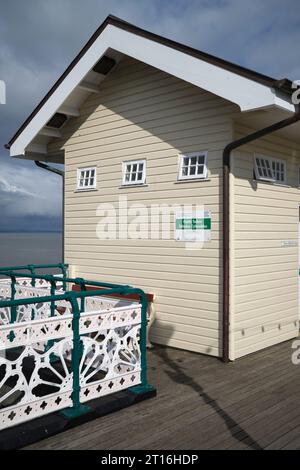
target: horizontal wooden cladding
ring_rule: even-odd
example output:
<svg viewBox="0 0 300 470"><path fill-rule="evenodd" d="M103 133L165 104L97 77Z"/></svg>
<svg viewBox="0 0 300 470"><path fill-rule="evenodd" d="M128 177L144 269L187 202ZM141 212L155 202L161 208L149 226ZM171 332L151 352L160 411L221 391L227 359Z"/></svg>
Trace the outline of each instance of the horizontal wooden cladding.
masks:
<svg viewBox="0 0 300 470"><path fill-rule="evenodd" d="M291 312L294 317L294 312L297 305L297 299L292 299L287 301L281 302L272 303L272 310L269 305L252 310L237 313L234 324L234 330L240 331L243 328L253 327L254 326L272 323L275 320L282 319L284 322L286 318L286 312Z"/></svg>
<svg viewBox="0 0 300 470"><path fill-rule="evenodd" d="M274 345L288 340L294 338L298 337L298 330L292 323L290 327L285 327L281 330L275 328L271 330L268 334L264 334L258 333L258 335L261 339L261 341L257 341L256 337L250 337L248 341L240 341L236 350L236 359L259 350L267 348Z"/></svg>
<svg viewBox="0 0 300 470"><path fill-rule="evenodd" d="M272 312L273 306L275 306L279 303L283 304L288 302L297 300L297 293L291 296L290 292L286 293L281 291L278 294L275 292L270 293L271 295L266 294L265 296L260 296L260 298L257 298L252 295L252 299L249 299L245 301L242 299L240 299L240 303L236 305L236 318L241 314L246 313L250 313L250 311L256 311L261 308L269 308L269 312ZM295 315L296 320L298 315ZM260 319L263 321L263 318Z"/></svg>
<svg viewBox="0 0 300 470"><path fill-rule="evenodd" d="M147 158L144 154L142 159L146 160L147 172L146 184L150 181L155 182L155 177L159 182L166 181L177 182L179 157L180 153L176 152L169 156L167 156L165 152L161 155L160 153L156 154L151 152ZM120 185L122 174L122 163L133 158L125 159L117 157L112 161L106 156L101 160L100 164L88 160L85 162L85 166L95 166L98 168L97 181L97 189L117 183L118 187ZM209 171L207 180L205 180L207 186L210 186L211 179L221 176L220 151L209 152L208 161ZM77 170L80 166L74 165L69 167L66 179L66 185L68 190L68 185L72 184L74 189L74 177L76 177ZM198 182L199 183L204 181L199 179ZM136 158L141 160L142 156Z"/></svg>
<svg viewBox="0 0 300 470"><path fill-rule="evenodd" d="M291 272L295 272L295 267L297 270L298 266L293 256L292 262L287 262L283 258L281 263L277 261L267 265L263 263L261 265L243 266L235 268L236 282L237 286L240 281L242 284L244 276L249 282L251 277L255 283L257 276L264 275L268 277L268 279L272 277L272 275L281 276L281 273L285 273L286 271Z"/></svg>
<svg viewBox="0 0 300 470"><path fill-rule="evenodd" d="M266 243L269 241L278 243L279 246L281 240L287 240L295 238L295 230L291 231L287 231L283 230L284 231L268 232L265 231L261 232L252 232L249 234L243 231L235 232L236 238L240 241L236 243L250 242L261 241Z"/></svg>
<svg viewBox="0 0 300 470"><path fill-rule="evenodd" d="M237 342L243 342L243 348L248 339L257 335L266 334L269 332L276 330L282 331L285 327L289 326L293 331L297 326L297 322L294 317L293 309L285 311L285 316L281 315L281 317L277 315L272 318L266 317L266 320L262 321L257 320L256 324L252 323L252 326L249 322L248 326L243 325L240 329L238 326L235 329L235 337Z"/></svg>
<svg viewBox="0 0 300 470"><path fill-rule="evenodd" d="M122 177L122 165L120 165L110 171L102 172L103 168L98 167L97 184L97 191L103 194L103 192L108 192L114 185L120 194L120 189L132 192L139 190L157 190L166 188L174 190L182 189L191 187L191 185L200 189L204 193L208 188L215 187L218 183L217 179L221 178L222 169L216 165L214 168L210 167L208 178L209 179L201 180L202 179L186 181L178 183L178 159L175 160L172 166L168 166L169 171L165 168L162 167L157 169L153 168L151 171L147 168L146 186L123 186ZM77 190L76 183L73 178L67 178L65 186L65 191L71 193ZM177 184L184 185L183 188L177 186L179 185Z"/></svg>
<svg viewBox="0 0 300 470"><path fill-rule="evenodd" d="M173 315L177 322L187 322L191 325L195 320L198 324L209 325L215 328L219 328L219 321L221 313L221 304L219 311L215 309L215 304L209 303L211 304L206 303L207 308L203 307L201 300L196 301L188 300L190 301L179 302L177 298L162 296L164 297L158 296L155 302L157 316L170 321Z"/></svg>
<svg viewBox="0 0 300 470"><path fill-rule="evenodd" d="M180 326L186 327L187 325L191 328L194 327L199 328L203 328L203 332L200 332L200 337L201 335L205 336L204 331L206 330L209 335L214 335L215 337L219 337L219 322L218 318L214 319L205 319L201 317L193 316L188 316L190 315L185 316L172 313L166 313L165 310L161 313L158 309L157 314L157 319L159 327L167 323Z"/></svg>
<svg viewBox="0 0 300 470"><path fill-rule="evenodd" d="M160 297L168 297L173 299L181 299L183 305L188 306L190 305L190 308L195 308L194 302L199 301L200 297L199 292L200 286L196 283L192 285L188 282L182 283L180 289L175 282L157 279L134 277L130 275L126 275L126 283L144 289L148 292L154 293L157 297L158 304ZM95 280L116 283L124 283L124 272L117 274L107 273L101 272L101 268L93 269L83 266L77 266L82 274L85 274L81 276L89 280ZM198 304L198 311L207 310L219 309L220 299L221 293L215 292L206 292L203 286L201 288L202 297L201 308ZM191 303L186 303L187 300Z"/></svg>
<svg viewBox="0 0 300 470"><path fill-rule="evenodd" d="M122 184L122 166L121 164L114 169L103 172L103 168L98 167L97 184L97 189L100 193L111 191L111 187L115 186L117 190L121 189L134 192L134 191L148 188L147 191L154 190L150 185L155 185L155 191L156 190L167 188L177 190L187 189L191 187L196 187L205 192L208 188L215 187L218 182L214 180L217 178L221 178L221 168L215 166L215 168L210 167L210 172L208 176L208 180L204 180L198 179L197 181L181 182L179 183L184 187L173 186L173 184L178 184L178 159L176 159L171 167L169 167L169 171L166 169L162 169L165 171L157 171L154 167L151 171L147 168L146 186L132 186L119 188ZM72 179L70 176L66 181L65 186L65 192L73 192L77 190L75 176L74 174Z"/></svg>
<svg viewBox="0 0 300 470"><path fill-rule="evenodd" d="M270 151L276 158L276 154L282 154L283 158L287 157L287 153L291 155L293 151L295 157L300 156L296 153L300 148L300 144L296 143L289 139L282 137L274 133L254 141L235 151L236 154L240 155L245 152L261 152ZM250 134L255 129L235 123L234 128L234 138L237 139L245 136Z"/></svg>
<svg viewBox="0 0 300 470"><path fill-rule="evenodd" d="M245 182L236 181L235 189L236 191L236 208L239 213L244 206L244 211L253 209L254 210L264 209L266 211L275 207L279 211L280 209L287 210L294 210L300 198L300 190L292 188L287 188L288 197L283 197L280 186L270 185L261 185L259 193L258 192L249 190L249 185L246 186ZM284 196L286 196L286 189L284 189Z"/></svg>
<svg viewBox="0 0 300 470"><path fill-rule="evenodd" d="M298 232L300 193L298 186L298 168L300 153L295 144L274 135L253 142L234 152L234 259L234 304L233 338L236 358L297 336L298 326L298 246L282 246L285 239L298 243ZM273 184L254 180L253 172L255 152L286 160L287 168L288 185ZM236 139L250 132L240 127L235 134Z"/></svg>
<svg viewBox="0 0 300 470"><path fill-rule="evenodd" d="M84 123L84 126L89 126L90 122L98 119L111 117L115 119L122 116L132 120L142 116L146 117L145 109L149 110L149 114L153 113L159 113L169 108L171 102L174 98L178 99L178 103L173 103L174 109L179 108L185 104L187 105L195 103L214 103L216 107L222 106L232 110L233 106L219 99L215 96L204 92L183 82L179 82L174 79L172 81L163 79L156 82L151 86L141 85L145 89L130 95L123 94L118 98L112 98L103 94L98 95L98 102L91 103L87 101L85 107L81 106L81 116L69 123L69 128L75 125Z"/></svg>
<svg viewBox="0 0 300 470"><path fill-rule="evenodd" d="M236 302L238 303L240 299L243 301L252 300L254 294L256 299L261 296L266 297L268 294L271 298L274 291L278 293L278 292L282 291L285 293L290 292L292 296L298 281L295 275L296 273L294 271L294 275L286 276L279 279L270 280L270 278L267 282L265 277L263 281L259 281L249 284L242 284L236 286Z"/></svg>
<svg viewBox="0 0 300 470"><path fill-rule="evenodd" d="M93 146L93 145L72 151L72 162L82 165L86 156L91 163L96 161L100 163L102 157L107 158L110 154L110 158L115 158L113 157L134 159L138 155L143 155L144 157L150 153L155 152L161 152L172 149L176 149L177 152L182 153L189 151L198 151L203 149L208 151L221 150L226 144L228 136L227 132L224 131L220 133L203 136L202 137L198 135L192 138L183 138L179 136L172 142L162 141L158 141L154 143L148 143L144 144L140 141L137 142L137 145L119 144L106 145L102 147ZM67 149L65 153L69 153ZM82 157L84 158L82 162Z"/></svg>
<svg viewBox="0 0 300 470"><path fill-rule="evenodd" d="M165 335L170 334L170 337L174 336L175 337L182 340L185 338L189 337L190 341L195 342L201 343L208 346L213 344L216 345L219 339L219 335L217 330L209 330L203 329L202 334L197 327L191 327L188 325L169 324L171 323L162 322L158 320L158 321L153 324L152 331L154 337L157 331L159 335Z"/></svg>
<svg viewBox="0 0 300 470"><path fill-rule="evenodd" d="M235 188L237 197L241 198L241 200L237 199L237 207L240 208L244 203L247 208L251 203L259 207L271 207L278 203L278 209L282 208L287 208L287 204L289 203L289 208L293 208L293 203L295 204L299 203L300 195L300 189L291 187L264 183L258 183L257 189L253 189L245 180L236 180ZM254 199L259 197L259 200L255 203Z"/></svg>
<svg viewBox="0 0 300 470"><path fill-rule="evenodd" d="M158 293L160 291L160 287L167 289L176 289L180 288L185 289L186 292L197 292L198 285L201 285L202 292L205 293L205 298L213 302L218 301L218 295L220 294L221 288L217 278L211 276L208 280L208 276L202 275L189 274L172 272L157 272L150 270L144 271L131 268L128 275L128 269L107 268L98 266L96 269L101 275L101 279L118 279L117 283L124 283L132 285L144 285L146 290L154 289L154 293ZM80 269L86 269L90 274L93 268L89 266L88 268L83 265L79 265ZM172 279L170 281L170 274Z"/></svg>
<svg viewBox="0 0 300 470"><path fill-rule="evenodd" d="M83 225L85 230L87 229L92 230L97 223L103 219L101 218L107 215L105 212L97 213L93 211L90 214L85 211L78 214L74 214L70 213L70 216L65 219L66 225L71 226L80 226L79 231ZM136 210L133 206L131 214L129 212L125 225L116 220L118 224L118 228L126 230L128 225L134 221L134 223L140 223L147 224L150 233L151 226L150 228L151 218L151 210L146 206L142 208L148 211L147 212L146 215L136 214ZM168 218L165 222L165 226L168 223L173 226L175 224L174 215L174 211L172 210L170 215L168 213ZM153 230L158 230L162 228L162 224L160 220L160 222L153 222L152 226ZM215 214L212 220L215 224L218 224L221 216L219 214ZM116 207L116 216L119 216L119 211ZM140 215L139 220L136 219L137 215ZM141 205L137 208L141 211ZM178 207L182 207L179 204Z"/></svg>
<svg viewBox="0 0 300 470"><path fill-rule="evenodd" d="M154 105L152 110L139 106L137 110L128 111L122 115L117 114L111 110L105 109L100 113L89 118L80 117L73 120L62 129L64 138L54 141L48 148L50 152L58 148L79 145L83 142L94 141L98 133L102 132L104 141L117 140L120 134L130 134L138 131L137 138L142 137L141 133L144 132L144 136L154 135L158 134L161 138L166 134L170 133L169 139L173 138L174 130L171 126L182 125L182 131L188 128L187 121L192 129L197 123L199 127L206 126L206 120L211 120L215 118L216 122L213 125L215 126L228 122L232 109L225 105L219 105L212 108L211 103L211 99L196 99L192 96L188 104L186 98L177 101L176 96L167 101L161 99L159 105ZM73 143L73 134L75 141Z"/></svg>
<svg viewBox="0 0 300 470"><path fill-rule="evenodd" d="M165 321L158 317L153 325L153 334L155 334L155 330L175 331L180 334L187 334L201 338L209 343L209 341L214 340L219 340L220 334L218 326L213 328L208 327L201 325L192 324L188 323L188 319L185 323L174 321Z"/></svg>
<svg viewBox="0 0 300 470"><path fill-rule="evenodd" d="M115 193L107 194L94 191L73 193L66 194L66 208L68 204L93 203L109 203L116 204L119 200L119 196L126 195L128 199L128 203L134 202L139 202L148 205L152 203L164 203L170 206L176 204L192 203L193 200L189 201L186 199L191 198L196 199L195 204L205 205L208 209L210 204L214 205L220 203L220 195L217 188L209 188L205 189L203 186L203 199L199 196L200 190L199 186L191 184L184 184L177 190L177 186L170 196L170 187L159 191L154 191L150 189L147 191L142 191L143 188L129 188L121 194L117 187ZM207 192L207 196L205 198L205 192Z"/></svg>
<svg viewBox="0 0 300 470"><path fill-rule="evenodd" d="M275 220L272 224L268 223L264 224L262 220L260 223L254 223L256 222L251 223L245 222L236 222L236 227L238 231L246 231L251 232L253 231L262 233L272 231L277 231L281 232L285 227L287 231L292 232L295 227L295 222L297 222L297 219L293 224L292 222L284 224L284 220L280 222L280 218L275 224Z"/></svg>
<svg viewBox="0 0 300 470"><path fill-rule="evenodd" d="M256 290L261 284L261 283L265 283L266 279L266 274L269 281L277 281L281 282L282 278L291 280L293 284L295 281L295 266L293 266L293 269L286 269L285 265L281 265L279 271L274 270L273 272L268 272L264 269L261 273L255 272L250 273L252 274L236 274L236 279L235 284L240 293L240 288L243 286L247 286L248 288L252 288Z"/></svg>
<svg viewBox="0 0 300 470"><path fill-rule="evenodd" d="M95 215L100 202L100 197L93 199L90 203L90 199L86 199L85 201L81 201L79 208L77 203L76 205L76 200L66 204L66 208L71 217L73 216L72 213L78 212L78 218L83 214L90 216ZM219 212L219 204L210 203L209 208L212 212L214 214ZM117 206L116 209L117 211L118 209L119 198L115 198L107 203L111 203ZM149 206L149 201L145 201L147 209L149 209L149 213L151 214L151 200ZM194 204L202 204L202 199L196 201ZM191 204L191 201L183 201ZM205 200L205 206L207 206L206 199ZM129 205L131 201L129 198ZM142 200L140 197L140 203ZM204 206L204 198L203 200L203 204ZM200 193L201 186L199 190Z"/></svg>
<svg viewBox="0 0 300 470"><path fill-rule="evenodd" d="M222 352L221 346L215 341L214 342L210 341L210 344L204 344L199 338L196 343L194 338L187 336L182 337L182 334L178 340L179 335L172 335L170 338L170 334L160 329L152 332L150 338L153 343L161 344L180 349L187 349L193 352L209 355L217 357L221 356Z"/></svg>
<svg viewBox="0 0 300 470"><path fill-rule="evenodd" d="M107 261L105 264L104 260L88 260L88 268L90 269L94 268L101 272L102 276L108 276L112 274L119 277L126 276L126 272L130 271L131 276L136 278L143 282L148 279L150 282L157 281L158 277L160 281L167 281L167 285L176 287L180 282L190 284L185 289L195 289L195 285L199 285L208 292L219 292L220 286L218 274L213 275L203 274L199 274L199 268L196 267L192 268L191 266L187 267L167 265L157 265L151 264L150 259L146 262L146 257L144 263L121 263ZM76 265L83 260L74 258L74 264ZM81 267L85 268L85 266L80 264ZM170 275L172 276L172 280L170 280Z"/></svg>
<svg viewBox="0 0 300 470"><path fill-rule="evenodd" d="M220 325L222 298L222 286L220 282L220 272L222 261L220 256L222 221L221 201L222 181L222 150L232 137L231 115L235 107L221 99L157 70L131 60L119 65L103 83L99 94L90 97L81 108L81 114L78 118L70 120L63 129L63 138L50 146L52 151L64 146L66 159L65 202L65 247L66 261L75 267L76 275L89 279L134 285L156 295L157 319L152 329L152 340L214 355L220 355ZM96 214L99 203L113 204L118 211L119 196L126 196L129 204L145 204L149 211L151 204L200 206L212 210L212 241L205 244L202 249L187 249L185 243L172 240L101 240L96 237L96 227L101 217ZM209 181L177 183L178 153L208 150ZM148 160L146 186L121 188L122 161L141 158ZM75 192L77 167L97 166L97 192ZM173 212L170 216L171 226L171 237L174 218Z"/></svg>
<svg viewBox="0 0 300 470"><path fill-rule="evenodd" d="M277 327L275 326L267 332L263 333L259 330L257 330L256 335L252 335L248 337L236 342L237 343L236 354L236 359L247 354L251 354L259 349L263 349L290 339L297 337L299 331L292 320L291 323L287 325L282 326L278 325Z"/></svg>
<svg viewBox="0 0 300 470"><path fill-rule="evenodd" d="M257 305L266 305L262 302L270 302L275 296L278 300L281 300L282 296L285 296L289 294L289 299L293 300L297 298L297 291L295 294L296 287L297 287L296 283L288 287L279 288L275 291L265 291L261 290L254 293L253 292L247 293L239 294L239 288L236 289L235 303L237 311L241 311L245 309L249 309L249 304ZM297 318L296 311L295 313L295 318Z"/></svg>
<svg viewBox="0 0 300 470"><path fill-rule="evenodd" d="M230 125L228 118L220 114L217 109L213 112L209 111L201 113L197 117L193 112L189 117L185 112L170 118L164 122L154 120L146 127L141 126L137 123L132 121L128 122L121 119L115 120L111 128L105 129L104 123L101 124L101 135L105 143L106 140L117 141L122 137L126 141L135 138L139 139L154 135L158 137L170 134L171 138L175 132L183 132L187 130L206 128L208 131L211 126L215 127L228 124ZM99 127L96 125L85 127L79 129L69 130L70 137L73 132L71 143L90 139L93 140L99 132ZM110 123L107 124L108 128Z"/></svg>
<svg viewBox="0 0 300 470"><path fill-rule="evenodd" d="M100 243L98 239L97 242L98 248L103 250L103 253L112 253L128 255L130 261L133 254L145 255L146 254L152 256L169 256L173 257L180 256L185 256L188 258L191 256L200 258L204 266L220 266L220 257L217 255L212 256L213 252L211 252L200 250L186 249L185 244L178 242L166 241L158 247L152 243L147 243L147 241L139 240L131 240L127 243L123 243L123 241L118 241L118 243ZM85 246L90 245L90 253L94 253L94 244L95 238L87 238L81 234L77 238L73 237L68 237L66 240L66 253L68 253L68 263L72 264L72 257L78 257L78 252L72 252L72 247L76 244ZM82 250L82 261L86 260L86 252ZM143 245L139 243L143 241Z"/></svg>
<svg viewBox="0 0 300 470"><path fill-rule="evenodd" d="M199 272L199 264L201 261L194 250L185 250L181 256L176 256L171 253L163 256L158 249L156 254L150 254L143 252L140 254L135 252L135 247L129 248L120 247L108 246L104 249L104 245L99 246L95 245L92 251L90 246L87 247L85 243L79 244L72 244L68 243L68 249L66 252L66 258L74 260L80 253L80 259L84 258L87 261L91 259L96 260L101 259L105 264L113 267L118 266L127 267L148 265L150 263L157 269L169 272L170 268L180 272L181 268L185 272ZM205 275L210 276L217 276L220 269L219 263L214 262L205 266Z"/></svg>
<svg viewBox="0 0 300 470"><path fill-rule="evenodd" d="M91 106L87 109L81 108L81 115L78 119L78 123L83 122L84 117L87 125L92 121L105 118L121 116L128 119L137 118L144 115L140 105L146 106L149 110L149 114L164 111L170 104L175 94L178 101L174 106L179 108L184 105L188 106L199 102L207 103L213 101L218 106L227 105L216 101L216 97L212 95L204 94L195 89L184 86L182 84L156 83L151 90L135 93L130 96L124 96L118 100L114 99L110 100L106 97L102 98L102 102L95 106ZM161 85L159 89L156 85Z"/></svg>
<svg viewBox="0 0 300 470"><path fill-rule="evenodd" d="M182 125L182 130L186 129L188 124L193 128L196 123L201 127L206 125L206 120L216 118L216 124L228 121L230 114L230 108L226 106L211 107L211 99L190 99L191 103L174 102L175 97L166 101L161 99L159 105L153 105L153 110L146 111L148 107L139 107L131 112L127 112L126 115L119 115L108 109L103 110L102 115L94 116L88 120L82 119L82 124L78 120L70 121L69 127L72 123L73 128L63 128L64 132L61 143L67 141L71 143L74 134L76 140L80 135L84 141L89 137L93 140L93 135L96 131L103 133L104 139L110 136L118 136L117 130L121 133L143 132L147 132L154 135L162 128L164 133L173 132L172 126Z"/></svg>
<svg viewBox="0 0 300 470"><path fill-rule="evenodd" d="M155 174L171 172L177 171L178 159L179 152L175 148L171 148L158 152L149 151L143 154L143 159L147 159L147 170L155 170ZM98 176L101 180L102 175L106 175L111 174L113 170L120 170L120 166L124 160L124 158L117 155L112 159L109 155L103 155L100 161L94 162L90 161L88 156L84 161L84 166L89 166L96 165L99 169L100 172ZM208 158L209 160L208 165L212 164L214 168L220 167L220 149L210 149ZM67 162L67 170L66 180L74 179L78 166L79 165L72 160Z"/></svg>
<svg viewBox="0 0 300 470"><path fill-rule="evenodd" d="M263 255L265 254L261 252L260 255L253 256L253 258L249 252L242 255L237 259L236 257L235 264L236 268L240 268L258 266L271 266L274 264L281 264L284 270L283 264L290 264L294 263L294 266L296 266L297 260L295 259L295 255L291 255L286 253L279 256L275 256L269 257Z"/></svg>
<svg viewBox="0 0 300 470"><path fill-rule="evenodd" d="M101 145L106 145L113 142L118 143L122 138L124 142L148 138L152 136L163 139L173 139L175 133L179 131L182 133L198 128L199 130L203 128L210 132L210 127L224 126L229 125L229 120L223 115L219 113L217 109L213 112L209 106L207 110L203 109L202 114L192 112L196 106L193 102L193 107L190 106L188 119L186 109L183 114L179 114L175 117L164 119L161 115L157 120L153 120L146 126L147 121L142 120L141 123L126 119L121 117L117 120L114 116L114 125L108 122L108 118L95 123L89 127L86 126L75 131L75 135L66 146L70 150L72 145L76 146L86 142L97 142L99 130L101 132ZM107 124L112 126L111 130L105 128Z"/></svg>
<svg viewBox="0 0 300 470"><path fill-rule="evenodd" d="M284 213L270 214L267 209L264 214L253 214L249 212L245 213L240 212L236 212L236 220L239 222L237 228L244 223L250 224L252 223L256 225L259 229L260 225L267 226L271 228L275 225L283 224L287 226L293 227L295 223L295 215L297 215L297 212L291 215L290 216Z"/></svg>
<svg viewBox="0 0 300 470"><path fill-rule="evenodd" d="M235 243L236 250L242 253L246 250L261 249L275 249L282 248L282 244L284 243L284 240L290 240L297 243L297 233L293 232L290 234L290 238L287 238L286 234L283 233L283 237L278 240L278 236L274 239L264 239L262 234L260 238L254 239L243 239ZM284 248L287 254L293 253L298 247L288 247L288 246Z"/></svg>

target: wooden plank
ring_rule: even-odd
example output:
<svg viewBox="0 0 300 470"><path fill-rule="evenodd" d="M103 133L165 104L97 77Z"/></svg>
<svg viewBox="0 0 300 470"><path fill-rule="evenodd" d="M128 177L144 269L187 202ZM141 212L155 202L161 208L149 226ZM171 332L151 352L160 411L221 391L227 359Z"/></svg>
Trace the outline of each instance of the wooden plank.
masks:
<svg viewBox="0 0 300 470"><path fill-rule="evenodd" d="M231 449L300 448L300 410L297 405L300 389L300 376L291 361L291 341L289 341L248 356L236 362L225 365L215 358L169 348L156 347L149 354L149 370L150 382L157 386L158 394L157 398L136 405L111 415L105 416L29 447L33 449L116 449Z"/></svg>

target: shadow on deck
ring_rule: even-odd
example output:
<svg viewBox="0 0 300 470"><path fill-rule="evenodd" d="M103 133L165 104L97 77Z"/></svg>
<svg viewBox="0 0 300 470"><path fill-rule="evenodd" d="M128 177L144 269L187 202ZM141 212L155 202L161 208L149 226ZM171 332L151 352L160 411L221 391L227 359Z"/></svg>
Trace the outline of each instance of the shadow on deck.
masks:
<svg viewBox="0 0 300 470"><path fill-rule="evenodd" d="M100 418L28 447L34 449L182 449L300 449L300 407L298 406L300 393L300 366L293 365L291 361L291 341L273 347L226 365L216 359L184 351L156 346L149 354L149 379L157 388L158 394L157 398Z"/></svg>

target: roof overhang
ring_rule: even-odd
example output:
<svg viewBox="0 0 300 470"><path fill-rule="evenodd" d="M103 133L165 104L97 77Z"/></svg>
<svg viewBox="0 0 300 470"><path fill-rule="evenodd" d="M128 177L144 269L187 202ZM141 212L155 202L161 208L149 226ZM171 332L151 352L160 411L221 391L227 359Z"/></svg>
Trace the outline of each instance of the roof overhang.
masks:
<svg viewBox="0 0 300 470"><path fill-rule="evenodd" d="M113 17L108 17L96 32L42 101L25 122L7 146L10 150L10 155L32 159L35 154L44 156L43 160L51 160L47 154L47 145L51 138L59 138L60 133L45 126L56 112L64 113L71 117L78 116L78 105L90 93L97 93L104 75L99 80L94 78L93 68L100 58L106 55L113 58L118 62L124 54L147 64L214 94L237 105L242 112L276 108L291 113L295 112L295 107L292 103L290 94L282 91L275 80L214 57L208 55L145 31ZM77 102L77 106L71 105Z"/></svg>

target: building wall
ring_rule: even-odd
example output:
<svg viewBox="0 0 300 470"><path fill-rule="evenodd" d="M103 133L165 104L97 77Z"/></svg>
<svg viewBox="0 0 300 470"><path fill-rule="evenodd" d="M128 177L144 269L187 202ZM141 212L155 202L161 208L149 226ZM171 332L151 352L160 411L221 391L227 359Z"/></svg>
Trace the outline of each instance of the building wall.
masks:
<svg viewBox="0 0 300 470"><path fill-rule="evenodd" d="M221 203L222 150L232 138L231 113L237 109L224 100L144 64L125 58L104 81L99 95L91 95L80 109L80 117L74 118L63 129L63 139L51 145L50 150L54 152L62 146L65 150L66 179L65 190L65 261L76 267L76 274L90 279L132 284L156 295L157 319L152 330L152 341L217 356L221 355L222 310L221 251L222 208ZM200 250L187 250L182 242L172 240L99 240L96 236L97 223L101 218L95 214L100 203L118 204L119 196L128 196L128 203L159 204L194 204L203 205L212 211L212 240ZM178 153L208 150L209 177L207 181L177 183ZM122 160L145 158L147 162L147 185L143 187L120 188ZM97 191L81 193L76 192L76 168L97 165Z"/></svg>
<svg viewBox="0 0 300 470"><path fill-rule="evenodd" d="M283 247L282 242L288 240L298 243L298 232L300 193L298 186L298 170L300 151L293 143L273 135L243 147L234 153L233 164L233 188L232 221L233 226L231 244L231 282L233 290L231 309L231 358L233 359L291 338L298 336L298 246ZM253 160L255 152L287 160L288 187L253 180ZM234 138L239 138L253 131L236 125Z"/></svg>

